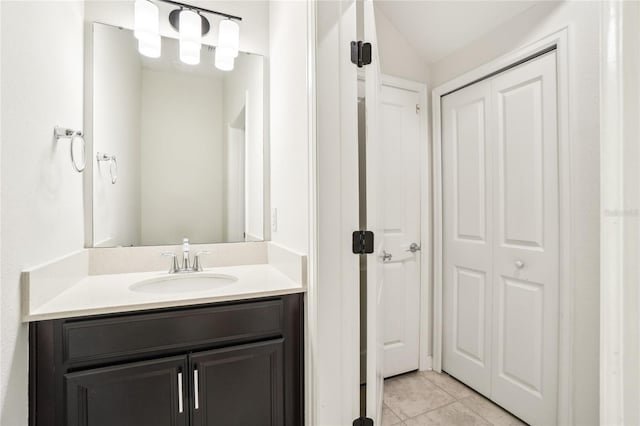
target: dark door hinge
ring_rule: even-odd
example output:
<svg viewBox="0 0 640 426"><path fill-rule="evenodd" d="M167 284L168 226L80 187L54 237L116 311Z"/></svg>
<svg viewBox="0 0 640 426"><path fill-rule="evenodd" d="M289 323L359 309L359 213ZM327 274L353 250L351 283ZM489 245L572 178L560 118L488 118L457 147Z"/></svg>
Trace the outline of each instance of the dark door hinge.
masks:
<svg viewBox="0 0 640 426"><path fill-rule="evenodd" d="M373 253L374 249L374 233L370 231L354 231L352 235L352 250L354 254L368 254Z"/></svg>
<svg viewBox="0 0 640 426"><path fill-rule="evenodd" d="M360 41L351 41L351 61L361 69L364 65L370 65L372 61L372 48L371 43L364 42Z"/></svg>
<svg viewBox="0 0 640 426"><path fill-rule="evenodd" d="M374 423L372 419L364 417L360 417L360 418L354 420L353 425L354 426L374 426Z"/></svg>

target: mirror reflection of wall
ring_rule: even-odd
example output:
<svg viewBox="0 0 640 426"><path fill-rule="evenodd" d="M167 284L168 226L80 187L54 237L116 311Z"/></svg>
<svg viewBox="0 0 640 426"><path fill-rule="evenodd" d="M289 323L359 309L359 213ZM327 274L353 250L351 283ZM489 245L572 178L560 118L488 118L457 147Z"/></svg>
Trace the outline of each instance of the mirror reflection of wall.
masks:
<svg viewBox="0 0 640 426"><path fill-rule="evenodd" d="M264 184L264 59L260 55L241 53L236 59L233 71L225 72L214 68L214 49L203 45L200 65L184 65L178 58L178 40L163 37L161 57L154 59L139 55L132 31L101 24L93 24L93 70L92 74L93 152L117 156L117 184L112 184L109 162L94 162L93 185L93 227L94 247L177 244L184 236L197 243L263 240Z"/></svg>

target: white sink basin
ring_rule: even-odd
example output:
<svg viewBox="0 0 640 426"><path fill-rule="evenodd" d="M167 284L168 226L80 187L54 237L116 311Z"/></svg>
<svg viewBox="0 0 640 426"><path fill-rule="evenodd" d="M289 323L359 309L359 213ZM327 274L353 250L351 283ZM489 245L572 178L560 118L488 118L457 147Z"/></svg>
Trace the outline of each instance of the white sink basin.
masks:
<svg viewBox="0 0 640 426"><path fill-rule="evenodd" d="M129 287L131 291L147 293L175 293L198 292L208 291L227 286L233 284L238 278L228 275L209 273L185 273L165 276L149 279L135 283Z"/></svg>

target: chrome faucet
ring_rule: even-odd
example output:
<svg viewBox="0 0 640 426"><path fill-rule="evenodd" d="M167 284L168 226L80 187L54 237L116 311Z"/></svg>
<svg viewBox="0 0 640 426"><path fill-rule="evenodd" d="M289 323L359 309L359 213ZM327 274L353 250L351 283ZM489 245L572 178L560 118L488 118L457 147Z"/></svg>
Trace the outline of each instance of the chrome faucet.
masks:
<svg viewBox="0 0 640 426"><path fill-rule="evenodd" d="M183 238L183 245L182 250L183 254L182 263L182 270L189 270L191 269L190 262L190 247L188 238Z"/></svg>
<svg viewBox="0 0 640 426"><path fill-rule="evenodd" d="M183 241L182 251L183 255L182 262L182 266L178 263L177 254L170 252L162 253L163 256L168 256L172 257L172 264L169 270L169 273L178 273L199 272L203 271L202 263L199 256L209 254L211 253L208 251L200 251L195 254L194 259L193 266L191 266L190 253L190 244L188 238L184 238Z"/></svg>

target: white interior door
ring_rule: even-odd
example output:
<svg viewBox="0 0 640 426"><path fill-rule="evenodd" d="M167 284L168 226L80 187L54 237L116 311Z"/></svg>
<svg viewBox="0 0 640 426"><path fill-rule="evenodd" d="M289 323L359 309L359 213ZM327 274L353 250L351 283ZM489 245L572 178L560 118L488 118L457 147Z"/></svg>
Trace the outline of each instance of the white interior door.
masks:
<svg viewBox="0 0 640 426"><path fill-rule="evenodd" d="M491 219L493 215L492 188L493 161L488 134L490 111L490 81L484 81L444 97L442 104L443 214L443 318L444 322L442 368L483 394L490 395L491 373L491 353L492 261L493 234Z"/></svg>
<svg viewBox="0 0 640 426"><path fill-rule="evenodd" d="M559 257L559 227L556 56L551 52L449 95L443 98L443 195L444 203L443 300L444 304L443 369L476 389L534 426L556 424L558 339Z"/></svg>
<svg viewBox="0 0 640 426"><path fill-rule="evenodd" d="M393 257L384 263L384 287L383 291L384 309L383 317L384 357L384 378L418 369L419 365L420 301L420 252L415 249L420 247L420 162L418 93L388 85L382 85L381 117L382 133L384 209L384 248Z"/></svg>
<svg viewBox="0 0 640 426"><path fill-rule="evenodd" d="M492 101L494 107L496 159L494 190L496 196L494 268L493 283L494 289L493 350L492 398L533 425L548 425L556 423L558 336L559 252L558 146L557 139L556 56L553 52L501 74L493 80Z"/></svg>
<svg viewBox="0 0 640 426"><path fill-rule="evenodd" d="M372 63L364 67L365 73L366 149L366 193L367 229L374 232L375 238L374 254L367 256L367 349L366 416L374 420L374 424L381 424L382 416L384 342L383 335L383 305L384 273L382 256L384 244L384 199L383 188L384 168L380 122L381 80L373 0L363 0L364 35L365 41L372 44Z"/></svg>

